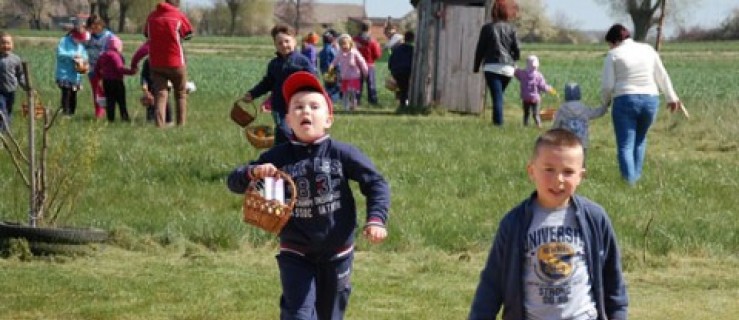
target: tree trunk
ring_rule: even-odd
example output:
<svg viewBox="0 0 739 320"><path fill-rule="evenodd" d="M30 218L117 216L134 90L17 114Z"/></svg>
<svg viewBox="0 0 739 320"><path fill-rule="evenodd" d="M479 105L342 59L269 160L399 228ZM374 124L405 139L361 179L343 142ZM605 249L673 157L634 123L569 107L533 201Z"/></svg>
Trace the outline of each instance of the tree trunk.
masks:
<svg viewBox="0 0 739 320"><path fill-rule="evenodd" d="M651 0L644 0L639 3L634 0L629 0L627 4L627 12L632 19L634 26L634 32L632 36L636 41L644 41L651 26L655 24L654 15L661 4L663 0L656 0L653 5Z"/></svg>
<svg viewBox="0 0 739 320"><path fill-rule="evenodd" d="M125 1L119 1L119 11L118 32L122 34L125 30L126 24L126 18L129 7L129 3Z"/></svg>

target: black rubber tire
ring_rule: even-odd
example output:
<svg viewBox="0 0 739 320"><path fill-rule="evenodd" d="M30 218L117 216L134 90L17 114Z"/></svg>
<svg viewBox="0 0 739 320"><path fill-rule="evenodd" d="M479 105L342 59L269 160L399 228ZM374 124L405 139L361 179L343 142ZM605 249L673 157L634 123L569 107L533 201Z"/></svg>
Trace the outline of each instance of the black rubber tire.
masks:
<svg viewBox="0 0 739 320"><path fill-rule="evenodd" d="M76 256L87 256L99 251L100 251L100 244L62 244L56 243L34 242L29 242L29 248L34 255L53 255Z"/></svg>
<svg viewBox="0 0 739 320"><path fill-rule="evenodd" d="M75 244L98 243L108 240L108 232L104 230L95 228L56 227L32 227L13 222L6 222L0 221L0 238L22 238L26 239L30 242L55 243L62 244Z"/></svg>

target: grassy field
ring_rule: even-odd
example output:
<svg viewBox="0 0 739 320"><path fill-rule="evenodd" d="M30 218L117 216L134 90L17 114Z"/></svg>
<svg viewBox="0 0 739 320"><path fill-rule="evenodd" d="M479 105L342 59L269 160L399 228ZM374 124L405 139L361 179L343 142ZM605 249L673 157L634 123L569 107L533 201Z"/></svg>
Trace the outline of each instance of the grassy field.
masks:
<svg viewBox="0 0 739 320"><path fill-rule="evenodd" d="M74 186L73 210L59 222L64 225L93 226L113 231L113 239L92 256L79 258L0 259L3 281L0 285L0 319L276 319L279 283L273 258L275 239L240 222L240 196L228 193L223 179L233 167L258 155L227 116L232 103L261 77L272 50L268 40L239 38L197 39L187 45L190 75L199 88L190 97L189 126L161 131L144 121L144 109L138 105L137 77L127 78L132 124L94 121L87 88L82 92L77 117L59 122L52 130L52 159L59 172L73 168L81 173ZM739 43L666 44L662 56L677 91L693 116L689 121L678 121L662 111L650 134L644 178L634 189L619 180L612 126L608 116L593 122L587 178L578 191L604 205L612 218L623 252L632 303L630 314L633 319L729 319L739 311L734 301L739 300L739 218L737 192L739 188L739 125L735 119L739 104L739 93L735 85ZM391 94L381 89L382 108L366 108L355 114L339 114L331 135L360 147L369 155L391 184L393 190L389 240L378 247L359 241L349 319L464 319L496 225L504 213L534 190L525 173L525 164L538 130L522 126L515 82L506 93L506 126L493 129L489 112L480 116L436 112L428 116L396 116ZM524 45L524 54L539 54L546 79L559 89L570 79L581 83L585 102L595 106L605 46ZM60 94L53 81L55 39L45 34L26 34L16 41L17 53L30 62L32 75L45 104L57 106ZM28 195L5 153L0 158L0 220L26 221ZM140 42L141 36L125 35L127 58ZM15 112L13 131L25 132L25 119ZM379 63L380 79L387 73L385 63ZM556 105L554 98L545 98L544 105ZM265 115L257 121L270 123Z"/></svg>

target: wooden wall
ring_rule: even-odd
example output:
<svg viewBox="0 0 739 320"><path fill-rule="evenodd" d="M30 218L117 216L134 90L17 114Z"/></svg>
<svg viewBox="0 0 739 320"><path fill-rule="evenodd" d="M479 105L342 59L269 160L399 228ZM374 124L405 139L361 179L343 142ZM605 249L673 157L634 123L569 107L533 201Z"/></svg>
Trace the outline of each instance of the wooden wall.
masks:
<svg viewBox="0 0 739 320"><path fill-rule="evenodd" d="M418 5L418 21L416 43L409 98L411 106L428 106L437 105L451 111L478 114L483 112L486 89L483 73L473 73L474 53L480 29L486 21L487 13L486 7L449 4L442 0L425 0Z"/></svg>

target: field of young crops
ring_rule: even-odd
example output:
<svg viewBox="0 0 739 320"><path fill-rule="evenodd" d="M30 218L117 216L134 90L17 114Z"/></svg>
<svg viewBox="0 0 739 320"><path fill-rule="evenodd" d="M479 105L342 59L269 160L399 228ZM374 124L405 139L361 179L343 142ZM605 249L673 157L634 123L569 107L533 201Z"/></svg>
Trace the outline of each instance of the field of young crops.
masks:
<svg viewBox="0 0 739 320"><path fill-rule="evenodd" d="M0 260L6 279L0 289L0 319L56 318L61 319L276 319L278 287L272 259L274 238L240 222L241 197L228 192L224 179L233 167L258 155L228 116L230 105L261 77L273 50L268 38L196 38L186 45L190 76L199 88L190 97L188 126L160 131L145 121L144 109L138 104L138 77L127 78L130 123L95 121L87 87L80 94L77 116L58 121L51 131L50 168L68 174L69 203L58 224L111 230L112 238L100 255L53 267L43 263ZM513 82L506 93L505 127L491 127L489 111L481 116L434 112L427 116L395 116L392 94L381 88L381 107L363 108L360 113L337 114L332 136L360 147L375 163L391 184L392 202L388 241L377 247L358 241L356 291L348 314L351 319L457 319L465 315L484 257L501 216L533 191L524 169L537 129L522 127L517 84ZM602 204L612 217L635 298L632 317L639 319L719 319L733 316L738 309L728 307L737 297L736 261L739 250L739 198L735 195L739 187L739 91L736 86L739 43L665 44L662 56L676 89L693 116L689 121L673 119L663 109L650 134L644 177L636 187L628 187L619 177L610 116L594 121L588 158L588 176L578 191ZM580 82L586 104L596 105L604 45L565 46L525 44L523 54L538 54L545 78L558 89L568 81ZM29 62L33 80L45 105L58 106L59 92L53 81L54 51L57 38L46 33L25 33L16 40L16 52ZM28 193L6 153L0 153L0 221L26 221ZM24 95L18 94L13 126L23 147L27 126L19 111ZM123 35L125 56L129 58L142 39L140 35ZM380 80L387 74L385 62L377 64ZM676 296L689 307L673 310ZM555 107L558 102L547 96L543 104ZM256 121L270 123L267 115ZM724 313L703 312L721 309Z"/></svg>
<svg viewBox="0 0 739 320"><path fill-rule="evenodd" d="M259 80L272 53L269 39L224 38L218 39L197 39L187 44L190 75L199 88L190 97L189 126L160 132L144 121L144 110L138 103L138 77L127 78L129 108L135 120L130 124L93 121L88 90L81 91L77 117L59 123L52 131L52 143L66 146L66 161L75 162L75 151L94 141L100 145L87 181L81 183L74 210L62 222L78 225L92 225L109 229L130 228L138 234L157 237L178 236L215 248L237 248L243 241L259 243L269 238L238 223L239 198L226 192L222 180L232 167L257 155L227 115L233 101ZM648 237L653 251L663 253L671 250L737 252L736 219L737 162L739 126L735 118L739 103L739 92L734 85L738 43L713 43L705 44L667 44L662 55L678 93L694 117L689 121L674 121L663 111L651 134L645 178L636 188L628 188L619 181L610 119L605 117L594 122L592 152L589 161L589 178L579 191L602 203L610 211L627 249L642 250L646 220L653 216L655 224ZM356 114L340 114L332 133L338 138L356 144L368 153L391 182L393 193L391 238L385 248L396 250L427 246L455 251L485 248L500 216L532 190L523 170L536 129L521 127L516 83L512 83L507 95L505 128L491 128L488 114L479 117L442 113L417 117L392 115L395 105L389 92L380 89L383 108L372 108ZM523 51L541 56L542 70L550 83L559 88L569 81L578 81L582 86L585 103L596 104L601 63L606 47L598 45L582 46L525 45ZM45 105L57 106L60 94L53 82L54 50L55 38L16 38L16 52L29 62L33 80ZM8 161L2 161L0 168L3 174L0 215L5 220L23 220L26 213L26 192ZM128 58L142 40L138 35L125 35L124 49ZM16 132L23 132L23 120L16 111L14 126ZM377 65L382 80L387 71L383 62ZM543 101L546 106L558 104L551 96ZM257 121L270 122L265 115Z"/></svg>

